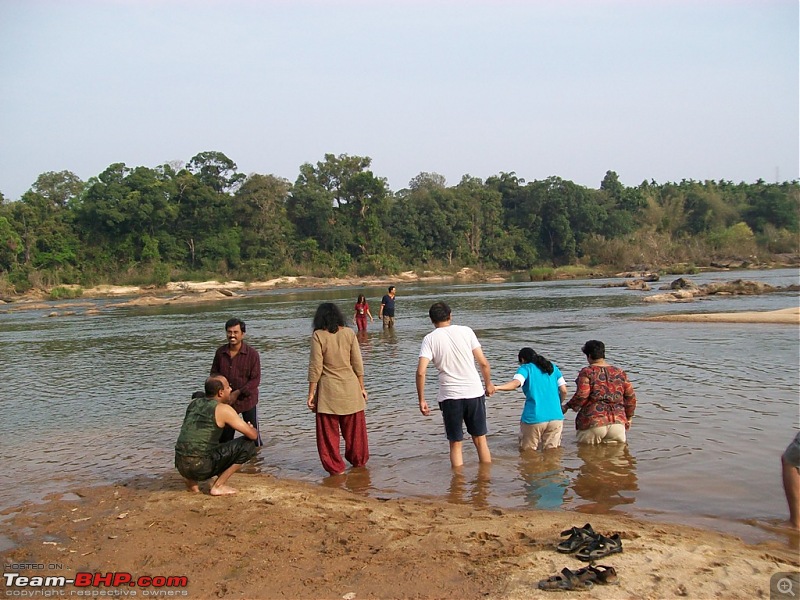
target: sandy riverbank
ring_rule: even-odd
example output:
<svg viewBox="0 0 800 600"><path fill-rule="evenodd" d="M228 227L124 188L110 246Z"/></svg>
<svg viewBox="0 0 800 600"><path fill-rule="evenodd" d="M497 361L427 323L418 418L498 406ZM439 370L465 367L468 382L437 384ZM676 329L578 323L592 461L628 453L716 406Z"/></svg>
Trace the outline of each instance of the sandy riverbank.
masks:
<svg viewBox="0 0 800 600"><path fill-rule="evenodd" d="M754 323L789 324L800 325L800 306L772 311L756 311L721 313L698 313L666 315L642 318L641 320L652 321L706 322L733 323Z"/></svg>
<svg viewBox="0 0 800 600"><path fill-rule="evenodd" d="M791 536L789 544L749 546L734 537L686 527L644 522L625 517L561 512L484 509L424 500L367 498L347 490L277 479L268 475L235 475L231 482L240 490L236 496L220 498L186 492L177 474L162 479L136 480L124 486L89 488L48 503L7 511L11 526L6 528L18 546L3 553L4 563L63 563L63 570L27 574L74 576L76 572L129 572L136 576L188 576L188 597L335 599L386 598L542 598L550 595L537 589L537 582L568 567L575 570L585 565L572 556L554 551L561 530L590 521L598 532L621 534L624 551L597 562L616 567L621 584L595 587L589 598L768 598L772 574L798 570L797 537ZM564 592L552 597L587 597L586 593Z"/></svg>
<svg viewBox="0 0 800 600"><path fill-rule="evenodd" d="M401 286L404 282L467 281L479 280L497 282L505 279L497 277L483 277L471 269L465 268L453 275L419 274L412 271L405 272L391 278L344 278L282 277L260 282L245 282L233 280L223 282L211 280L200 282L171 282L164 287L146 286L126 286L104 285L84 289L76 285L65 285L60 287L80 291L79 299L65 300L56 304L46 302L47 294L42 290L34 290L10 301L0 301L4 311L56 309L50 316L69 316L75 314L91 314L97 311L97 303L92 300L104 300L104 308L139 306L152 306L206 303L233 300L249 292L277 289L321 288L326 287L373 287L391 284Z"/></svg>

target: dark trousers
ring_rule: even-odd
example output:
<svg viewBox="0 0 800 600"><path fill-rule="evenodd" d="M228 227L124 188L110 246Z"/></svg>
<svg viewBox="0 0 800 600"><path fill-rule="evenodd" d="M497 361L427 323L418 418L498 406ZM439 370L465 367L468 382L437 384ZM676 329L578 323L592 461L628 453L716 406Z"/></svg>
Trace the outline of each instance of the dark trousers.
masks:
<svg viewBox="0 0 800 600"><path fill-rule="evenodd" d="M256 407L253 408L240 413L244 421L253 425L259 432L256 442L256 446L262 446L263 444L261 439L259 426L258 424L257 411ZM234 437L235 433L234 429L226 425L223 430L219 442L222 443L232 440Z"/></svg>

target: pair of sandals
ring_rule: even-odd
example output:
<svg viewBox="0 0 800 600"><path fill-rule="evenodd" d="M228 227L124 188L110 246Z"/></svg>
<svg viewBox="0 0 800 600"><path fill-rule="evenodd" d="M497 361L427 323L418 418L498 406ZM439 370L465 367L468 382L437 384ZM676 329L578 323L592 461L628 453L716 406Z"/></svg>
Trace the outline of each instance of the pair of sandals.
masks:
<svg viewBox="0 0 800 600"><path fill-rule="evenodd" d="M618 584L619 580L616 571L614 567L602 565L591 565L574 572L567 568L562 569L561 574L550 577L548 579L539 581L538 588L547 591L583 591L591 589L596 584L605 585Z"/></svg>
<svg viewBox="0 0 800 600"><path fill-rule="evenodd" d="M622 543L618 533L608 537L594 531L591 525L588 523L581 528L573 527L560 533L562 537L570 536L557 545L556 549L562 553L575 553L576 558L585 562L591 562L614 553L622 552Z"/></svg>

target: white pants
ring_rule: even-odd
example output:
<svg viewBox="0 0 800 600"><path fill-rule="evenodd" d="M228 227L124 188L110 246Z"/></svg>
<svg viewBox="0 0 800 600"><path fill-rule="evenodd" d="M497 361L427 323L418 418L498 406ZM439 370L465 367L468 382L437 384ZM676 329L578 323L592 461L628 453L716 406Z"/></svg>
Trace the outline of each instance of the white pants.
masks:
<svg viewBox="0 0 800 600"><path fill-rule="evenodd" d="M615 443L626 443L626 433L625 426L619 423L615 423L610 425L597 427L586 430L577 430L576 435L577 443L586 444Z"/></svg>

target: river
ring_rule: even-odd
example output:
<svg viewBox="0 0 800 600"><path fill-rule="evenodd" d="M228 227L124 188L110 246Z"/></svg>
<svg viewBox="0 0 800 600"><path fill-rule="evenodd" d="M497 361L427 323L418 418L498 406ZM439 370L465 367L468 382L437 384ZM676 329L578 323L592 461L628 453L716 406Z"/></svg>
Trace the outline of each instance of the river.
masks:
<svg viewBox="0 0 800 600"><path fill-rule="evenodd" d="M621 514L701 526L735 534L750 542L782 537L773 527L788 516L780 475L780 455L798 429L800 343L796 325L648 322L637 318L667 313L769 310L798 306L798 293L705 298L690 304L648 304L640 299L647 293L600 287L609 280L572 280L555 282L457 283L398 283L396 330L384 331L376 320L362 341L369 401L367 415L371 457L367 470L334 479L326 478L316 455L313 416L305 407L308 348L312 314L321 301L335 301L349 317L358 292L364 291L376 316L384 287L274 290L216 303L187 306L104 308L118 300L98 301L99 314L46 318L51 309L0 312L0 379L12 387L2 401L0 469L8 476L0 509L91 485L118 482L136 476L160 477L172 470L173 446L190 394L201 387L216 347L224 342L224 321L235 315L247 322L247 341L261 352L263 371L259 417L266 446L246 471L345 487L368 496L436 498L479 506ZM432 328L426 310L437 299L451 304L454 323L472 326L482 344L497 384L513 378L519 347L531 346L560 366L572 393L576 374L586 361L579 349L588 338L605 341L608 361L625 369L637 390L638 410L627 448L577 448L571 411L567 416L562 450L522 457L515 444L523 398L521 392L499 392L488 400L489 441L494 461L489 469L479 469L474 450L466 443L463 474L452 474L439 411L423 418L417 407L414 377L421 338ZM798 282L797 268L766 271L707 273L688 277L698 284L742 278L783 286ZM428 398L435 398L435 369L428 373Z"/></svg>

